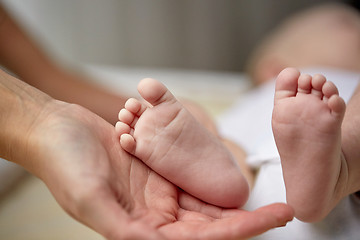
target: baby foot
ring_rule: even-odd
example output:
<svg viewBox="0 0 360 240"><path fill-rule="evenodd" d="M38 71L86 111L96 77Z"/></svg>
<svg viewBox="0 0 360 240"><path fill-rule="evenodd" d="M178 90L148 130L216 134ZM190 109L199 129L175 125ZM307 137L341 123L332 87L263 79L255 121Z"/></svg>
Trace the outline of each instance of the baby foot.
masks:
<svg viewBox="0 0 360 240"><path fill-rule="evenodd" d="M295 210L295 216L299 219L305 221L317 221L323 218L332 210L342 197L341 188L343 177L343 170L346 166L341 149L341 126L345 111L345 103L338 95L337 87L321 75L310 76L305 74L301 76L298 70L289 68L282 71L277 78L276 84L272 125L274 136L281 159L286 190L287 201Z"/></svg>
<svg viewBox="0 0 360 240"><path fill-rule="evenodd" d="M116 125L116 130L120 137L120 143L124 150L135 156L164 177L189 193L209 203L224 207L237 207L244 204L248 196L248 185L235 161L230 153L215 136L209 132L181 105L164 85L153 79L144 79L139 83L138 88L139 94L148 102L149 106L135 99L130 99L126 102L125 107L119 113L119 121Z"/></svg>

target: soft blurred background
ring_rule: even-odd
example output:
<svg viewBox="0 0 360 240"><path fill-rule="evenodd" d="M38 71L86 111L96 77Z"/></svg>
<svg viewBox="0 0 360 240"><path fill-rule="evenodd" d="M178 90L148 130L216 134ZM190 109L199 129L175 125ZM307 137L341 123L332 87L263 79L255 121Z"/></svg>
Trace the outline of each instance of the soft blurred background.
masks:
<svg viewBox="0 0 360 240"><path fill-rule="evenodd" d="M21 23L43 47L57 59L68 62L114 65L203 69L234 71L242 71L247 57L251 50L256 46L257 42L285 18L297 11L318 4L332 1L326 0L305 0L299 1L277 0L266 1L260 0L184 0L180 1L172 0L107 0L103 1L89 0L65 0L59 1L37 0L2 0L5 4ZM353 0L354 5L359 1Z"/></svg>
<svg viewBox="0 0 360 240"><path fill-rule="evenodd" d="M26 31L52 58L67 66L85 68L88 73L102 80L102 84L115 91L130 89L135 92L137 81L144 77L150 76L161 79L177 95L189 98L203 104L212 113L216 116L236 98L249 87L248 79L244 73L247 58L258 43L282 21L296 12L319 4L331 2L327 0L304 0L300 1L278 0L177 0L106 0L102 1L90 0L1 0L3 4ZM0 239L102 239L99 235L68 217L57 204L43 183L35 177L25 175L17 185L11 185L11 191L4 192L1 183L6 186L23 174L23 170L0 172ZM359 1L338 1L332 2L344 2L354 5L359 5ZM0 159L0 170L5 161Z"/></svg>

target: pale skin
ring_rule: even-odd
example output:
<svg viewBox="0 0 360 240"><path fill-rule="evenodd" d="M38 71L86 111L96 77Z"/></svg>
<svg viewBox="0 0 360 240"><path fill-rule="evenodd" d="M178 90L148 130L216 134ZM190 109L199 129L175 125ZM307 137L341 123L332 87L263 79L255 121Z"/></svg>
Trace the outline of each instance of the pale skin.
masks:
<svg viewBox="0 0 360 240"><path fill-rule="evenodd" d="M321 220L336 206L341 199L359 189L359 183L350 180L359 178L359 166L358 155L358 131L356 127L352 129L356 134L344 130L342 135L342 124L345 112L346 106L342 98L338 94L337 87L320 74L311 76L304 74L293 68L287 68L280 73L276 80L276 87L272 123L275 140L280 154L286 188L287 201L295 210L295 216L300 220L312 222ZM358 116L358 110L353 109L353 105L358 103L359 99L350 101L348 118L343 122L344 129L355 119L357 123L359 118L351 115ZM349 143L348 139L352 139L353 143Z"/></svg>
<svg viewBox="0 0 360 240"><path fill-rule="evenodd" d="M292 208L285 204L273 204L251 212L234 209L225 209L204 203L184 192L149 168L140 160L121 149L113 126L85 108L53 99L49 96L0 70L0 111L0 157L19 164L38 177L45 183L63 209L73 217L109 239L246 239L273 228L285 225L293 216Z"/></svg>
<svg viewBox="0 0 360 240"><path fill-rule="evenodd" d="M240 207L246 202L249 192L248 184L233 156L217 137L204 128L171 93L164 85L153 79L143 79L138 86L139 93L147 103L143 103L133 98L128 100L119 114L119 121L116 125L116 130L120 138L120 143L123 149L140 159L151 168L189 193L208 203L223 207Z"/></svg>

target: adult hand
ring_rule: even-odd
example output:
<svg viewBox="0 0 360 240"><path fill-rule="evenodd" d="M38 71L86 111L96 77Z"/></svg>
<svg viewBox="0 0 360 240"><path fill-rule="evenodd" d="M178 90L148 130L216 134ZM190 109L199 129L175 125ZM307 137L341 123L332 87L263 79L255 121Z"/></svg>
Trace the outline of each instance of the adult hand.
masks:
<svg viewBox="0 0 360 240"><path fill-rule="evenodd" d="M265 207L252 212L232 209L228 210L206 204L185 193L150 169L138 159L128 154L121 149L113 127L104 120L82 107L54 101L55 103L48 104L45 110L40 114L36 123L29 134L28 146L28 156L32 156L41 166L35 172L46 184L58 202L71 216L90 227L109 239L241 239L257 235L269 229L283 225L293 217L292 209L284 204L277 204Z"/></svg>
<svg viewBox="0 0 360 240"><path fill-rule="evenodd" d="M113 126L93 113L77 105L73 105L58 101L1 71L0 72L0 111L0 156L21 165L44 181L60 205L73 217L109 239L235 239L250 237L272 228L283 225L293 217L293 210L285 204L268 206L253 212L237 210L227 210L206 204L181 191L175 186L154 172L141 162L121 149Z"/></svg>

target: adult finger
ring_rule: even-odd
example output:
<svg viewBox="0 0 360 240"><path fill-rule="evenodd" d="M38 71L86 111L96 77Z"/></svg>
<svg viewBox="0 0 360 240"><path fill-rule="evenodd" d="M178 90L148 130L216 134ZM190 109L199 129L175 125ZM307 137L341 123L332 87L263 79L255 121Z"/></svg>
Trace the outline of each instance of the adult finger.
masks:
<svg viewBox="0 0 360 240"><path fill-rule="evenodd" d="M273 228L284 226L289 221L293 219L293 212L292 208L285 204L272 204L253 211L236 210L229 212L229 215L226 214L226 210L224 210L224 218L215 220L207 216L200 217L201 213L198 213L185 210L181 215L181 219L178 219L179 221L167 226L163 227L162 231L167 238L172 239L205 239L209 240L230 239L245 239L256 236Z"/></svg>

